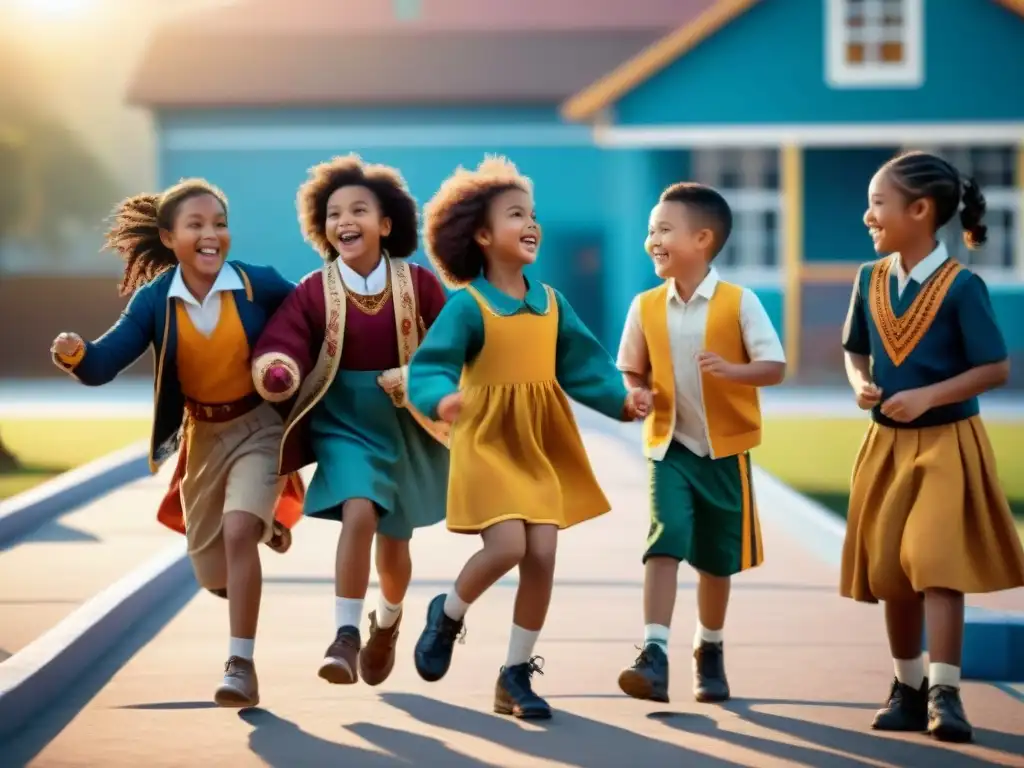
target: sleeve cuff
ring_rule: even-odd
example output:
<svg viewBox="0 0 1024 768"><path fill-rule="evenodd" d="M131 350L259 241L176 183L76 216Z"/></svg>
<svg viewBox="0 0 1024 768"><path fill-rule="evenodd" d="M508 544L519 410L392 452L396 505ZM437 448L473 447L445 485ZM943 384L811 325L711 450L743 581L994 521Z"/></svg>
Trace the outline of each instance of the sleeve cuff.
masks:
<svg viewBox="0 0 1024 768"><path fill-rule="evenodd" d="M301 379L301 371L297 362L293 358L280 353L272 352L263 354L253 360L252 367L252 373L254 385L259 395L268 402L283 402L289 399L298 391ZM291 375L291 384L286 390L279 392L273 392L267 389L265 380L270 368L277 365L283 365Z"/></svg>
<svg viewBox="0 0 1024 768"><path fill-rule="evenodd" d="M67 373L72 373L84 358L86 353L86 345L83 343L76 353L70 356L60 354L55 352L51 352L51 358L56 366Z"/></svg>

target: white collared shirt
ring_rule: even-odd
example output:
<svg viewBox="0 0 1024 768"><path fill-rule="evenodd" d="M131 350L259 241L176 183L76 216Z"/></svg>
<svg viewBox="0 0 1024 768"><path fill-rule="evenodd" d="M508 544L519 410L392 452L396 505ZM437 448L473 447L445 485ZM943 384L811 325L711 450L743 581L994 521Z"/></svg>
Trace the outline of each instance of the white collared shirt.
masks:
<svg viewBox="0 0 1024 768"><path fill-rule="evenodd" d="M388 269L387 260L381 256L378 264L368 276L364 277L343 262L339 257L338 264L343 283L352 291L363 296L375 296L383 291L387 286Z"/></svg>
<svg viewBox="0 0 1024 768"><path fill-rule="evenodd" d="M706 456L710 453L701 388L701 376L696 356L705 349L705 337L708 306L720 279L713 267L688 301L683 301L679 295L674 281L670 282L668 292L668 327L675 385L676 421L673 437L696 455ZM756 294L744 287L740 307L742 337L750 361L785 362L784 350L772 323ZM631 303L619 348L617 366L622 371L646 376L650 369L649 353L640 318L639 295Z"/></svg>
<svg viewBox="0 0 1024 768"><path fill-rule="evenodd" d="M226 291L243 290L244 285L240 276L234 268L226 264L221 269L209 293L202 302L196 299L185 283L181 273L181 266L176 267L169 291L168 296L176 299L184 305L196 330L209 339L218 325L221 308L221 293Z"/></svg>
<svg viewBox="0 0 1024 768"><path fill-rule="evenodd" d="M897 280L898 296L902 297L905 290L912 281L920 285L935 273L948 258L948 252L944 243L940 241L935 249L912 269L908 274L904 270L899 253L892 254L893 263Z"/></svg>

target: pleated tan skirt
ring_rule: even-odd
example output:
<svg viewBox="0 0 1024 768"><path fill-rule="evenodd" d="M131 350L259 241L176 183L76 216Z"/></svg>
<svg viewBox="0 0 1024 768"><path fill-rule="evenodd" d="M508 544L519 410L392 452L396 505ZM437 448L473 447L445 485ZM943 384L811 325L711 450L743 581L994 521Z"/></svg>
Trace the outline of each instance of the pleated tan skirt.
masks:
<svg viewBox="0 0 1024 768"><path fill-rule="evenodd" d="M1000 487L993 450L979 415L955 423L918 429L894 428L871 423L855 463L842 561L841 595L863 602L910 600L928 588L944 588L967 594L986 593L1024 586L1024 555L1005 494Z"/></svg>

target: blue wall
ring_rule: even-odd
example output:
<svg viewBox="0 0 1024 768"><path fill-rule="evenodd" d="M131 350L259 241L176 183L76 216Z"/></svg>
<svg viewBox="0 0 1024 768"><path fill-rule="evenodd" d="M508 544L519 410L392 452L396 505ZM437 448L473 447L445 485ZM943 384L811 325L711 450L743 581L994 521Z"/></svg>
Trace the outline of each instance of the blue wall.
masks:
<svg viewBox="0 0 1024 768"><path fill-rule="evenodd" d="M922 88L832 89L826 84L824 3L820 0L764 0L624 97L615 106L616 121L622 125L801 123L956 120L1018 120L1024 118L1024 91L1019 84L1024 46L1024 19L991 0L941 0L925 2L925 82Z"/></svg>

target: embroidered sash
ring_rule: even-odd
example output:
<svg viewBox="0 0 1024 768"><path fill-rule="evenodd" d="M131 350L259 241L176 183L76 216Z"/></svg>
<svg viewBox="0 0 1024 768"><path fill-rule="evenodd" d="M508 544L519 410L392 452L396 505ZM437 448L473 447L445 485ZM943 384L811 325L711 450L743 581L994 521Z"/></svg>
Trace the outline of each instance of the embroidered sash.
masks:
<svg viewBox="0 0 1024 768"><path fill-rule="evenodd" d="M929 330L954 280L963 267L954 260L950 258L924 283L908 309L898 317L892 306L890 279L894 257L884 259L875 264L870 277L869 299L872 317L880 336L886 353L895 366L899 366L907 359Z"/></svg>

